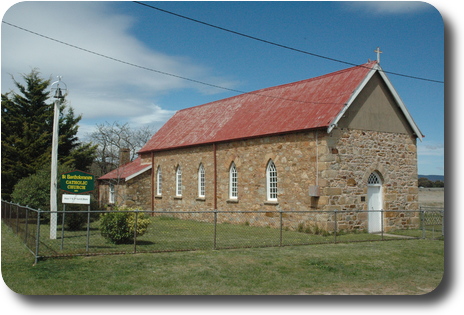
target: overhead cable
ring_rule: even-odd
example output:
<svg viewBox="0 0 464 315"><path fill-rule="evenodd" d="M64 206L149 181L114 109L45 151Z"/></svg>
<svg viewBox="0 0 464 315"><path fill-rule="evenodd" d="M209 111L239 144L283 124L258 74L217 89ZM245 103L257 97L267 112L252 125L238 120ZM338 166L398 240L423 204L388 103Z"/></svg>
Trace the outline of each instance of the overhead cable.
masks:
<svg viewBox="0 0 464 315"><path fill-rule="evenodd" d="M247 38L282 48L300 53L332 61L349 65L353 66L357 66L364 67L357 64L313 53L303 50L295 48L263 39L232 30L202 21L192 18L157 7L141 2L137 1L133 1L134 3L162 12L201 24L227 32ZM386 73L398 76L414 79L437 83L444 83L444 81L437 80L424 78L382 70L385 74Z"/></svg>
<svg viewBox="0 0 464 315"><path fill-rule="evenodd" d="M316 104L328 104L330 103L305 101L285 98L253 92L247 92L239 90L229 88L193 79L170 73L147 67L139 65L116 58L103 54L87 49L41 34L5 21L4 20L1 22L8 25L27 32L52 41L74 48L91 54L134 67L145 70L173 77L203 85L233 92L241 94L249 94L261 96L271 98L284 100L296 102Z"/></svg>

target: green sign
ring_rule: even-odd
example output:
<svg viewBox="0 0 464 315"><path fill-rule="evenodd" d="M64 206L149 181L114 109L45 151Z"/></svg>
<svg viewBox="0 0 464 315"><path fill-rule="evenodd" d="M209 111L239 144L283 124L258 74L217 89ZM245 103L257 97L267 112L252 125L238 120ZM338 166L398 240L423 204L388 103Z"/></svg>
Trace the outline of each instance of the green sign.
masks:
<svg viewBox="0 0 464 315"><path fill-rule="evenodd" d="M80 194L94 190L94 179L95 181L94 175L84 172L76 170L71 172L61 174L60 183L60 189L73 194Z"/></svg>

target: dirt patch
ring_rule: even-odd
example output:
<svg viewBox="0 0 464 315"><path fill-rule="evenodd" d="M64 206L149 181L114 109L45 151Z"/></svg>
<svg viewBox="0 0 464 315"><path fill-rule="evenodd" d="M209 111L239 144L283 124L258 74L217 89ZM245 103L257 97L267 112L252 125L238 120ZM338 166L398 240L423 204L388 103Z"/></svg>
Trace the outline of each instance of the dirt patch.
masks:
<svg viewBox="0 0 464 315"><path fill-rule="evenodd" d="M444 208L444 188L419 188L419 202L420 206L431 207L435 207Z"/></svg>

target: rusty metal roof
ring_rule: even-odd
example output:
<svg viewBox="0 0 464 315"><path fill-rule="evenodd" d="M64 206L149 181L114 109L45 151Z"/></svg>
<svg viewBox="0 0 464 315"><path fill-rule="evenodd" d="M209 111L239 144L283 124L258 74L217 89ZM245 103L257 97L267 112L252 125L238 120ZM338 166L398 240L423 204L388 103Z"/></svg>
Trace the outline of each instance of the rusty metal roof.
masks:
<svg viewBox="0 0 464 315"><path fill-rule="evenodd" d="M138 153L177 148L196 145L234 140L326 127L334 120L369 73L377 65L376 60L368 63L310 79L264 89L181 110L176 113L146 144Z"/></svg>
<svg viewBox="0 0 464 315"><path fill-rule="evenodd" d="M151 169L151 165L145 165L141 164L141 158L139 157L134 160L134 161L127 163L124 165L98 178L98 180L120 179L124 179L127 181L132 178L146 171L146 170Z"/></svg>

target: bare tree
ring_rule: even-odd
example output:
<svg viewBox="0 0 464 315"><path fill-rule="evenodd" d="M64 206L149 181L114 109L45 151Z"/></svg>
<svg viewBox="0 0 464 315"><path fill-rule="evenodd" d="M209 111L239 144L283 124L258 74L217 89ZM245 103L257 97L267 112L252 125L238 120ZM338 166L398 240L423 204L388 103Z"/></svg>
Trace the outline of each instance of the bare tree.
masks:
<svg viewBox="0 0 464 315"><path fill-rule="evenodd" d="M137 151L141 149L146 142L151 138L155 131L154 126L145 126L135 129L131 128L128 123L122 124L118 122L109 123L108 121L102 124L97 124L97 130L90 134L89 137L92 143L97 145L97 157L93 169L94 174L99 175L103 175L120 166L120 151L125 148L130 149L130 161L134 160L137 156Z"/></svg>

